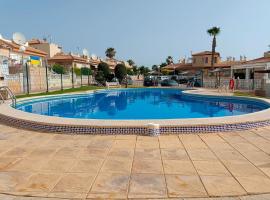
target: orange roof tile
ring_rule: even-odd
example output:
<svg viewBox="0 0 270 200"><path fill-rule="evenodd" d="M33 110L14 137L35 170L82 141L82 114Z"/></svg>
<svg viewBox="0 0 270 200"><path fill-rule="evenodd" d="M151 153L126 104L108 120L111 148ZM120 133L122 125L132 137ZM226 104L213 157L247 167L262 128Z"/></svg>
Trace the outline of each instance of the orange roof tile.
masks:
<svg viewBox="0 0 270 200"><path fill-rule="evenodd" d="M47 53L42 51L29 46L26 46L26 50L25 50L24 54L29 55L33 55L37 56L44 57L48 54ZM13 52L18 52L19 54L20 50L20 45L17 44L11 41L7 41L7 40L0 39L0 44L4 44L5 45L9 48L11 48Z"/></svg>

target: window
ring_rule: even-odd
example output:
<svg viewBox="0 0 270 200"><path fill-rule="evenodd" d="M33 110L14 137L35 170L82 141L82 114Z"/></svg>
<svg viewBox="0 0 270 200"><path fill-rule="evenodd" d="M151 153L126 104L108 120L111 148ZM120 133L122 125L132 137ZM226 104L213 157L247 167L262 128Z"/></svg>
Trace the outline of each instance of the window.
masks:
<svg viewBox="0 0 270 200"><path fill-rule="evenodd" d="M196 63L196 58L193 58L193 63Z"/></svg>
<svg viewBox="0 0 270 200"><path fill-rule="evenodd" d="M214 63L217 63L217 57L214 57Z"/></svg>
<svg viewBox="0 0 270 200"><path fill-rule="evenodd" d="M205 62L207 65L208 61L208 57L205 58Z"/></svg>

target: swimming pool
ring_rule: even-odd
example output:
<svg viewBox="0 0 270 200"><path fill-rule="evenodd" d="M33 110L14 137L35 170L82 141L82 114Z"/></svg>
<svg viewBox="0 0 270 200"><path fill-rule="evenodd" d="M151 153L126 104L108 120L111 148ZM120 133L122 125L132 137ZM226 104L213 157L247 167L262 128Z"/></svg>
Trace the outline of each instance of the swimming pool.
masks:
<svg viewBox="0 0 270 200"><path fill-rule="evenodd" d="M246 98L224 97L217 97L190 95L185 94L182 90L177 89L157 88L143 88L141 89L119 89L98 91L93 93L85 94L68 95L56 97L49 97L31 100L22 101L17 105L16 109L27 112L41 115L62 117L67 118L92 119L117 120L171 119L205 118L231 116L240 115L257 112L269 108L269 104L262 101L252 100Z"/></svg>

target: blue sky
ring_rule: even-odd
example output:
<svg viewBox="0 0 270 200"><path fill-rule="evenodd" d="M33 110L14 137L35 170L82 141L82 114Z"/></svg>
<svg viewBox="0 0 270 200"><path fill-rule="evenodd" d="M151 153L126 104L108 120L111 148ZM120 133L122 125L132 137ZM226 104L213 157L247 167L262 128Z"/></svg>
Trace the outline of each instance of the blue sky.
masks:
<svg viewBox="0 0 270 200"><path fill-rule="evenodd" d="M208 28L214 26L220 26L222 31L217 40L217 49L224 59L228 56L233 56L237 58L241 55L246 55L249 59L262 56L263 52L269 49L270 39L270 27L269 23L270 15L270 0L264 0L45 0L0 0L1 10L0 15L0 32L4 37L11 38L13 32L23 32L28 39L33 37L40 38L46 35L52 35L53 41L63 46L65 51L71 51L76 52L78 47L82 49L86 48L92 53L104 57L104 52L107 47L114 47L117 52L117 58L126 60L131 58L139 65L151 66L163 62L170 54L176 62L180 57L189 57L191 51L196 52L211 49L211 38L205 33Z"/></svg>

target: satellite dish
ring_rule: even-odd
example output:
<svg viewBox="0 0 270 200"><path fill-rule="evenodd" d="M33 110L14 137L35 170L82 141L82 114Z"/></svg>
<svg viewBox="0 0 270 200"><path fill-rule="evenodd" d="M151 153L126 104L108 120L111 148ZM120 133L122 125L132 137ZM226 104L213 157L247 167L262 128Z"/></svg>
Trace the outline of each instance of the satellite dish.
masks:
<svg viewBox="0 0 270 200"><path fill-rule="evenodd" d="M82 51L84 56L89 56L89 53L87 49L83 49L83 51Z"/></svg>
<svg viewBox="0 0 270 200"><path fill-rule="evenodd" d="M24 52L26 49L26 47L24 46L20 46L19 50L20 52Z"/></svg>
<svg viewBox="0 0 270 200"><path fill-rule="evenodd" d="M21 33L17 32L13 34L12 38L14 42L20 45L25 45L26 41L26 39L24 35Z"/></svg>
<svg viewBox="0 0 270 200"><path fill-rule="evenodd" d="M97 60L97 56L94 54L92 54L91 57L92 60Z"/></svg>

